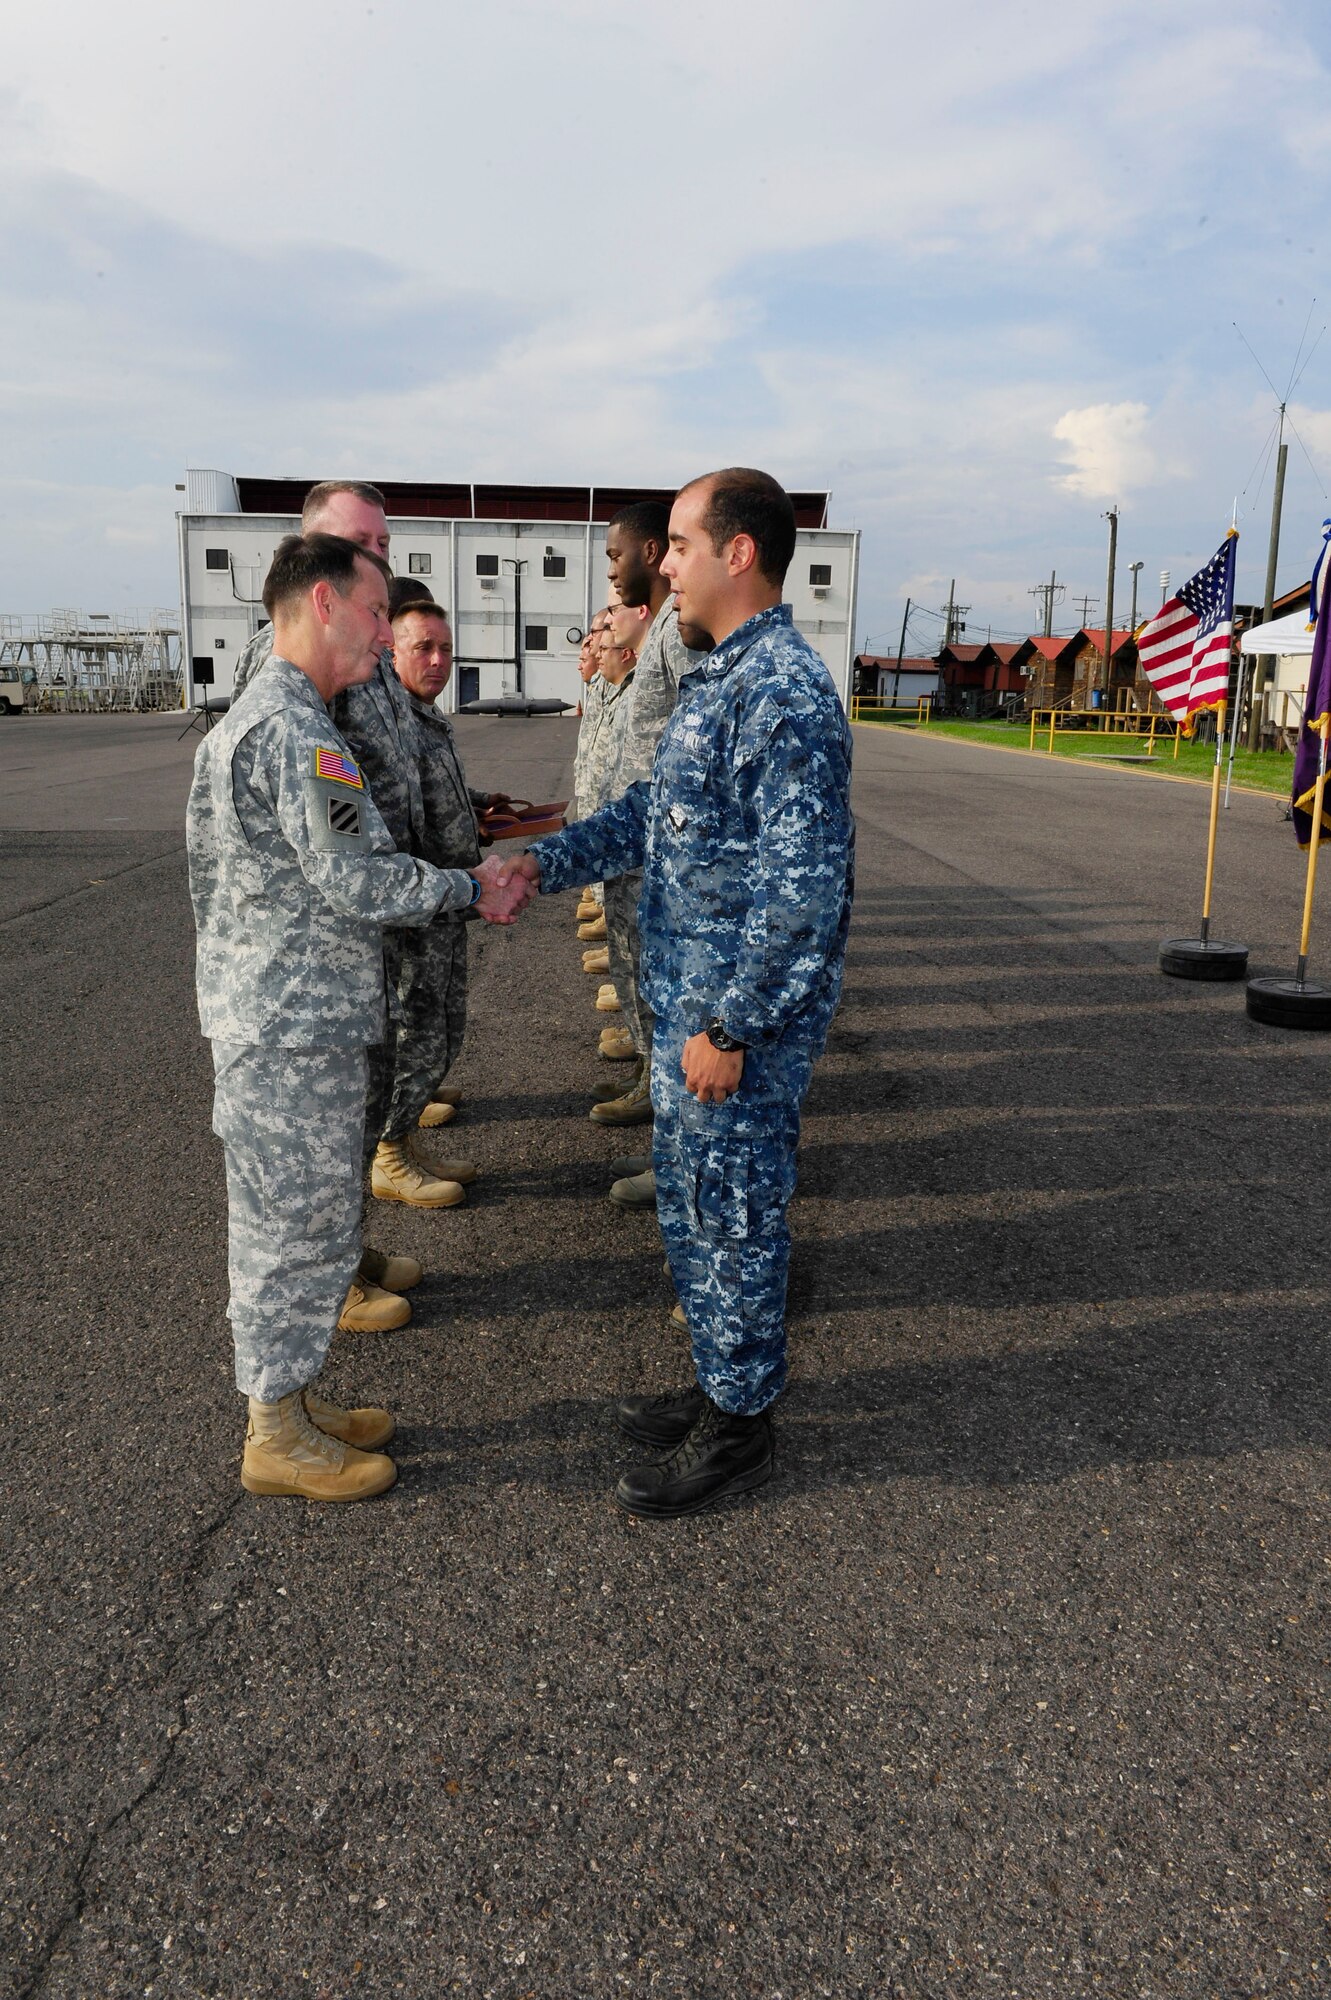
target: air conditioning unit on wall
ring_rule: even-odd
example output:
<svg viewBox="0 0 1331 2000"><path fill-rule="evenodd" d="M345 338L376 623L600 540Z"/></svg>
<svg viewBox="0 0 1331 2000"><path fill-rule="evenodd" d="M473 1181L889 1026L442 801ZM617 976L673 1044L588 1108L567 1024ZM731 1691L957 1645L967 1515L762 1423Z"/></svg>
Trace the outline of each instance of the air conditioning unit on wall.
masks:
<svg viewBox="0 0 1331 2000"><path fill-rule="evenodd" d="M479 579L480 587L483 591L494 591L497 587L498 579L493 577L483 577Z"/></svg>
<svg viewBox="0 0 1331 2000"><path fill-rule="evenodd" d="M812 586L812 596L817 600L825 600L830 594L830 587L824 585Z"/></svg>

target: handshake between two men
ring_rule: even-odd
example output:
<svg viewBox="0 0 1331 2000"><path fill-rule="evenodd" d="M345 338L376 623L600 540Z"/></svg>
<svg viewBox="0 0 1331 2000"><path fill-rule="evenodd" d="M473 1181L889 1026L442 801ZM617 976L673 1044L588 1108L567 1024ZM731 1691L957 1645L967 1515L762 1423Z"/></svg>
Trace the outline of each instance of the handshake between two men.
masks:
<svg viewBox="0 0 1331 2000"><path fill-rule="evenodd" d="M527 852L507 861L491 854L471 873L483 886L475 907L479 915L495 924L514 924L522 910L538 894L541 875L540 862L533 853ZM704 1029L685 1040L680 1061L687 1090L702 1103L723 1103L738 1090L744 1063L744 1050L718 1050Z"/></svg>
<svg viewBox="0 0 1331 2000"><path fill-rule="evenodd" d="M492 853L470 872L481 885L481 893L474 906L478 914L488 922L499 924L513 924L522 910L538 893L540 867L534 856L525 853L515 860L502 860Z"/></svg>

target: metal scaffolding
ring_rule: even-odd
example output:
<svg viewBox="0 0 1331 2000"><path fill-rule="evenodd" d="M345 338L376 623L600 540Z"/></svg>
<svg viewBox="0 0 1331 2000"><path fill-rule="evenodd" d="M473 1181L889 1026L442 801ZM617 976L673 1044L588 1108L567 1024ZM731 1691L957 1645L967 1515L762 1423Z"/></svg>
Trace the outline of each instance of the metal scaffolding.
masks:
<svg viewBox="0 0 1331 2000"><path fill-rule="evenodd" d="M103 614L58 607L45 616L0 615L0 668L17 672L28 706L44 712L140 712L181 708L184 697L178 613L167 610Z"/></svg>

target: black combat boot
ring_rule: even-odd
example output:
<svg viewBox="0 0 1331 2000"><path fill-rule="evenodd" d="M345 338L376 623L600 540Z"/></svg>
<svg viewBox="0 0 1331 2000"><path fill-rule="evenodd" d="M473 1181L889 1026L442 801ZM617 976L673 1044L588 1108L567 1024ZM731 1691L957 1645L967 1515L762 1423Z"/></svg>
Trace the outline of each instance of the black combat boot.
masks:
<svg viewBox="0 0 1331 2000"><path fill-rule="evenodd" d="M689 1433L662 1462L632 1468L618 1483L615 1498L624 1509L641 1517L669 1519L699 1511L724 1498L746 1492L766 1482L771 1475L774 1455L772 1421L768 1410L752 1416L731 1414L704 1398L702 1411Z"/></svg>
<svg viewBox="0 0 1331 2000"><path fill-rule="evenodd" d="M615 1418L621 1429L635 1441L654 1447L669 1449L683 1442L707 1405L706 1393L694 1382L686 1388L651 1397L630 1397L621 1399L614 1407Z"/></svg>

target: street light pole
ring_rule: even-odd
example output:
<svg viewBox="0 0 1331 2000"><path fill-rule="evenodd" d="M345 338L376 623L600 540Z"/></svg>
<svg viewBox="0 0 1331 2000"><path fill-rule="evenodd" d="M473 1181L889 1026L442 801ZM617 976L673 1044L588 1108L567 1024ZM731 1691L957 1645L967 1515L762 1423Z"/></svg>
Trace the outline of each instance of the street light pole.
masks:
<svg viewBox="0 0 1331 2000"><path fill-rule="evenodd" d="M1138 584L1139 574L1145 565L1139 560L1129 565L1130 573L1132 577L1132 590L1131 609L1129 629L1135 634L1137 622Z"/></svg>
<svg viewBox="0 0 1331 2000"><path fill-rule="evenodd" d="M527 565L525 560L503 558L504 563L514 570L514 640L513 645L514 693L523 694L522 632L521 621L521 576Z"/></svg>

